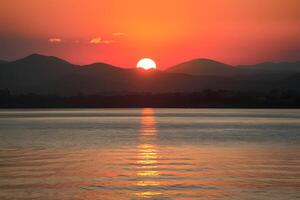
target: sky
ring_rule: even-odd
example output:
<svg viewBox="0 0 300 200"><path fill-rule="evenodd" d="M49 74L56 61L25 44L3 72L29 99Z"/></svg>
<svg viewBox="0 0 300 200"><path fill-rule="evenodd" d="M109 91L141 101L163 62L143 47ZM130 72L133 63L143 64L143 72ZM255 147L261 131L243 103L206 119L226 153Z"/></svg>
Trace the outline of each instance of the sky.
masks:
<svg viewBox="0 0 300 200"><path fill-rule="evenodd" d="M249 1L239 0L104 0L0 0L0 59L13 60L35 53L57 56L76 64L88 64L96 62L103 62L122 67L134 67L139 59L146 57L154 59L159 69L163 69L182 62L198 58L208 58L235 65L240 64L253 64L268 61L293 61L300 60L300 0L253 0Z"/></svg>

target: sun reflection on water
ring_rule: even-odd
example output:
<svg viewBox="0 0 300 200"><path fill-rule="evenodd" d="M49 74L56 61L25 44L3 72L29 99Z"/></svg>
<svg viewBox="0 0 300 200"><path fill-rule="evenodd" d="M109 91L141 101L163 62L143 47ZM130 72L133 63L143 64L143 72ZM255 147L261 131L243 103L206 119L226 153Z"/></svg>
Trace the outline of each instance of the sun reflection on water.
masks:
<svg viewBox="0 0 300 200"><path fill-rule="evenodd" d="M141 121L140 138L139 136L140 142L137 148L137 159L136 163L138 164L140 169L136 173L139 178L136 185L142 188L145 187L145 189L135 193L136 196L140 198L149 198L155 196L161 195L161 192L146 189L146 187L153 186L151 187L159 186L160 182L156 178L160 176L160 171L154 170L159 167L157 165L159 161L158 156L159 152L158 151L158 147L156 143L156 139L157 131L156 127L155 114L153 109L149 108L145 108L142 112Z"/></svg>

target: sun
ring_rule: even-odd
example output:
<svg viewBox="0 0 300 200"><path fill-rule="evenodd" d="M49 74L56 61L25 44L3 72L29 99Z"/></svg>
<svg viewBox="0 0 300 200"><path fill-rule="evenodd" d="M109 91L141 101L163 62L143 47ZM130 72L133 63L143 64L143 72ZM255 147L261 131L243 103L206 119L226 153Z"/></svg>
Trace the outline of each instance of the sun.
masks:
<svg viewBox="0 0 300 200"><path fill-rule="evenodd" d="M147 70L152 69L156 69L156 63L154 62L155 61L149 58L144 58L140 60L137 64L137 68L141 68Z"/></svg>

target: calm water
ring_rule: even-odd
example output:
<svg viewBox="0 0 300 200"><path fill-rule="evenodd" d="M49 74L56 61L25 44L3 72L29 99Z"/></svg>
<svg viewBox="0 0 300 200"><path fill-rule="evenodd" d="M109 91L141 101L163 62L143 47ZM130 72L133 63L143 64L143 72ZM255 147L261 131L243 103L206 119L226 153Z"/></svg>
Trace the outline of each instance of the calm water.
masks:
<svg viewBox="0 0 300 200"><path fill-rule="evenodd" d="M91 200L154 199L174 199L237 200L270 199L275 200L300 199L300 110L272 110L208 109L146 109L95 109L65 110L0 110L0 200L20 199L55 200L76 200L87 199Z"/></svg>

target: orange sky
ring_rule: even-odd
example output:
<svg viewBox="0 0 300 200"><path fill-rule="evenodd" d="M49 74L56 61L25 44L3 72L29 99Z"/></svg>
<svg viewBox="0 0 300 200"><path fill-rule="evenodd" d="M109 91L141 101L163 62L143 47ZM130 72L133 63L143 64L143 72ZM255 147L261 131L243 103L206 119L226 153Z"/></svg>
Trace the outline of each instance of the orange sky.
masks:
<svg viewBox="0 0 300 200"><path fill-rule="evenodd" d="M38 53L58 56L74 63L85 64L100 61L127 67L135 66L138 60L143 57L150 57L157 61L158 68L162 69L186 60L197 58L209 58L232 64L243 64L267 61L300 60L300 0L254 0L250 1L238 0L153 0L149 1L143 0L10 0L0 0L0 59L12 60L33 53Z"/></svg>

